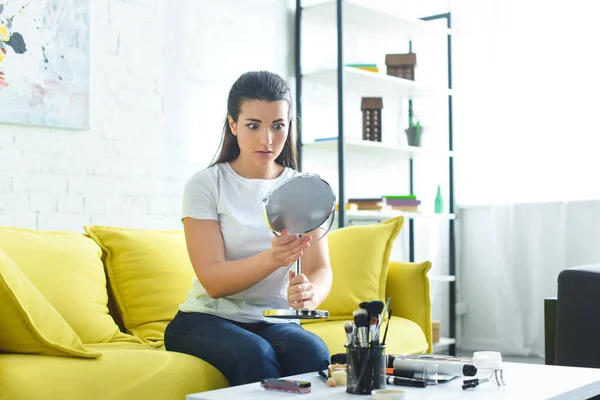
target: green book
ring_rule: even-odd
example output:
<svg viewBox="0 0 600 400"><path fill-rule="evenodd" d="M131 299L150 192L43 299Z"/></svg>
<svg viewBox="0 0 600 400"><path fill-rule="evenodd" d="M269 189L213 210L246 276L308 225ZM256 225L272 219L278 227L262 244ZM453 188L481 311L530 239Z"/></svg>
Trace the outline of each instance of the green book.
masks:
<svg viewBox="0 0 600 400"><path fill-rule="evenodd" d="M417 196L413 195L395 196L391 196L391 195L389 196L382 196L383 198L393 200L415 200Z"/></svg>

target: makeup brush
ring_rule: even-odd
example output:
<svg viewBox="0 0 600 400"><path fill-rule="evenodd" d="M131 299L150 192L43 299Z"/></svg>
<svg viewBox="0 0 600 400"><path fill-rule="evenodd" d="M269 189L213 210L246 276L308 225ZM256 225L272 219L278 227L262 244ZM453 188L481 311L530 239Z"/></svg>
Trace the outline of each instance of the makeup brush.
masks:
<svg viewBox="0 0 600 400"><path fill-rule="evenodd" d="M374 317L378 317L382 311L384 307L384 303L382 301L378 300L374 300L374 301L369 302L366 307L366 308L369 313L370 318Z"/></svg>
<svg viewBox="0 0 600 400"><path fill-rule="evenodd" d="M361 347L366 347L368 344L368 329L370 321L369 320L369 315L367 311L368 310L361 309L353 311L354 321L357 331L358 341L357 345Z"/></svg>
<svg viewBox="0 0 600 400"><path fill-rule="evenodd" d="M370 327L371 345L379 345L379 324L380 314L384 307L384 303L378 300L374 300L367 304L367 310L369 314L370 322L369 329Z"/></svg>
<svg viewBox="0 0 600 400"><path fill-rule="evenodd" d="M379 331L377 327L377 323L378 321L377 317L371 317L369 323L369 328L370 342L371 346L379 346Z"/></svg>
<svg viewBox="0 0 600 400"><path fill-rule="evenodd" d="M345 322L344 327L346 333L347 339L347 346L352 346L355 344L354 341L354 327L352 322L349 321Z"/></svg>
<svg viewBox="0 0 600 400"><path fill-rule="evenodd" d="M384 345L386 340L389 324L392 314L392 310L390 307L388 310L388 318L386 323L386 327L384 333L383 339L382 341L382 345Z"/></svg>
<svg viewBox="0 0 600 400"><path fill-rule="evenodd" d="M390 305L391 300L391 296L388 298L385 306L380 314L380 317L378 327L379 328L381 327L381 323L383 322L384 315L385 315Z"/></svg>

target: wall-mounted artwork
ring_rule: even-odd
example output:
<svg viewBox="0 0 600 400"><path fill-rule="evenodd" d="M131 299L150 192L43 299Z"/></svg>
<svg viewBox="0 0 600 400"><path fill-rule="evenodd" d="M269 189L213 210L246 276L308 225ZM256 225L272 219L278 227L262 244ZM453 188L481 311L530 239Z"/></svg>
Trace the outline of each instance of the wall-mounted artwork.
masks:
<svg viewBox="0 0 600 400"><path fill-rule="evenodd" d="M89 22L90 0L0 0L0 123L12 123L78 129L87 129L89 125L89 51L90 42Z"/></svg>

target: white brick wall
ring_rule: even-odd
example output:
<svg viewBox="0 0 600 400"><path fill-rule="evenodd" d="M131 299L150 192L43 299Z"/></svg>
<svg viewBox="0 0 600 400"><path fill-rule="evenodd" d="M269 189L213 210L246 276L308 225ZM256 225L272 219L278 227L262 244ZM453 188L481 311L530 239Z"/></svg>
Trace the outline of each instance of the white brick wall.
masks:
<svg viewBox="0 0 600 400"><path fill-rule="evenodd" d="M101 224L157 228L179 228L181 193L186 180L196 169L207 165L215 151L226 110L225 101L229 87L241 72L252 69L269 69L288 77L292 63L292 1L268 0L168 0L110 0L92 2L91 41L91 127L87 132L0 124L0 225L47 229L61 229L81 231L84 224Z"/></svg>

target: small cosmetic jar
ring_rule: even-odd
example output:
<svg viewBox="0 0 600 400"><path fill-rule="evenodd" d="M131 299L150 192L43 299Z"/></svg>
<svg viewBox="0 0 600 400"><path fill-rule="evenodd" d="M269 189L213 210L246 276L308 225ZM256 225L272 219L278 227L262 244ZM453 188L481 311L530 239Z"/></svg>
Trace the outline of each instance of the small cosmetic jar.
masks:
<svg viewBox="0 0 600 400"><path fill-rule="evenodd" d="M473 364L475 364L478 369L487 370L494 370L501 369L502 359L500 352L490 351L478 351L474 353L472 359Z"/></svg>

